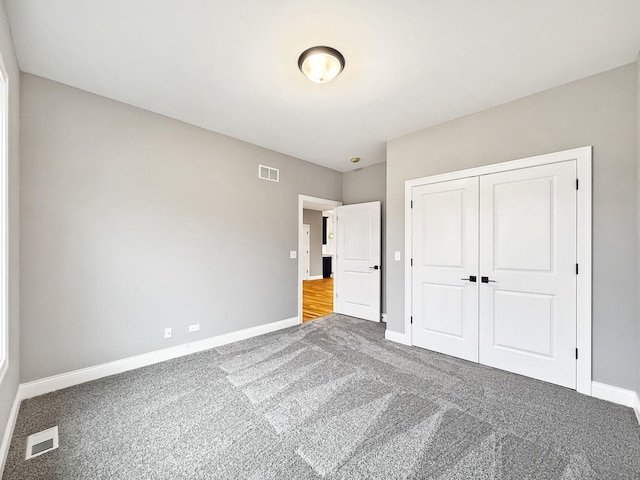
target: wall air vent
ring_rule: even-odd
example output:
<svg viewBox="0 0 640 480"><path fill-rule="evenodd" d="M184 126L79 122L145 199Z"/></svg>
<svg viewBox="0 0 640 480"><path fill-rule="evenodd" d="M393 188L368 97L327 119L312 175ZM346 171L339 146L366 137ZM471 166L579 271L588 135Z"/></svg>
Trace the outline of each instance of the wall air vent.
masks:
<svg viewBox="0 0 640 480"><path fill-rule="evenodd" d="M275 182L279 182L279 169L274 168L262 165L259 165L259 173L258 177L261 179Z"/></svg>
<svg viewBox="0 0 640 480"><path fill-rule="evenodd" d="M25 458L27 460L43 454L58 448L59 443L58 438L58 427L56 426L49 429L30 435L27 439L26 455Z"/></svg>

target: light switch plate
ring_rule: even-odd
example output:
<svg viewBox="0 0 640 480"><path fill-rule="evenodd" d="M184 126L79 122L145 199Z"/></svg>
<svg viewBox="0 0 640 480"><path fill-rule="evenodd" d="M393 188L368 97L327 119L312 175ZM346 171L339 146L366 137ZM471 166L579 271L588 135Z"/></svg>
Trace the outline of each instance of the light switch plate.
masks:
<svg viewBox="0 0 640 480"><path fill-rule="evenodd" d="M290 252L290 259L296 259L297 257L297 251L293 250L291 251Z"/></svg>
<svg viewBox="0 0 640 480"><path fill-rule="evenodd" d="M399 251L395 251L394 254L394 260L396 261L400 261L401 259L401 252Z"/></svg>

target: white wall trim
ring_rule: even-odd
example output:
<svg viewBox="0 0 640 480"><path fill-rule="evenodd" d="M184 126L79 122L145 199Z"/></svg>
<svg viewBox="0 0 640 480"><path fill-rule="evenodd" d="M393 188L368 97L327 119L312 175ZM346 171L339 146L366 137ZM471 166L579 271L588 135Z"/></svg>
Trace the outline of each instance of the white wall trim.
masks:
<svg viewBox="0 0 640 480"><path fill-rule="evenodd" d="M385 339L393 342L398 343L405 345L410 345L407 340L406 335L403 333L397 332L387 329L385 331Z"/></svg>
<svg viewBox="0 0 640 480"><path fill-rule="evenodd" d="M11 408L0 447L0 475L2 475L6 462L14 429L17 419L21 400L22 400L19 389L17 389L13 404Z"/></svg>
<svg viewBox="0 0 640 480"><path fill-rule="evenodd" d="M9 368L9 318L8 301L9 277L8 268L9 216L8 209L9 183L8 176L9 154L9 91L11 86L4 61L0 54L0 87L2 87L0 104L0 136L2 137L0 155L0 253L2 269L0 273L0 384Z"/></svg>
<svg viewBox="0 0 640 480"><path fill-rule="evenodd" d="M592 384L592 396L604 400L617 404L633 408L635 411L637 395L635 391L625 389L593 381Z"/></svg>
<svg viewBox="0 0 640 480"><path fill-rule="evenodd" d="M224 334L198 341L151 352L61 374L22 384L19 388L19 395L21 400L37 396L86 382L165 361L214 348L300 324L298 316L287 319Z"/></svg>
<svg viewBox="0 0 640 480"><path fill-rule="evenodd" d="M338 206L342 206L342 202L316 197L299 194L298 197L298 225L297 223L298 239L297 243L299 251L301 248L301 225L303 225L303 210L306 208L304 204L313 205L322 205L327 207L326 210L331 210ZM299 260L297 265L298 276L297 290L298 294L298 313L299 323L302 323L303 316L302 311L302 283L303 279L301 270L299 266ZM336 291L334 285L334 305L335 303L335 295Z"/></svg>
<svg viewBox="0 0 640 480"><path fill-rule="evenodd" d="M586 146L579 148L484 166L405 181L405 311L404 328L407 344L412 345L411 325L412 305L412 280L410 263L412 254L412 223L410 202L412 197L412 189L418 186L525 168L576 159L579 184L577 195L577 261L580 273L577 277L577 347L579 351L579 357L577 361L576 391L588 395L592 395L592 292L591 287L592 265L592 146Z"/></svg>
<svg viewBox="0 0 640 480"><path fill-rule="evenodd" d="M577 381L576 390L581 393L592 396L592 147L584 147L569 152L575 153L577 168L577 177L579 181L579 188L577 192L577 262L579 266L579 273L577 277L577 301L576 305L577 325L576 339L579 352L579 357L577 361Z"/></svg>
<svg viewBox="0 0 640 480"><path fill-rule="evenodd" d="M323 275L317 275L313 276L309 276L308 280L319 280L323 279Z"/></svg>
<svg viewBox="0 0 640 480"><path fill-rule="evenodd" d="M577 148L515 160L503 162L436 175L408 180L404 184L410 188L427 184L445 182L451 180L456 180L470 177L479 176L542 165L560 162L572 159L578 159L587 154L591 156L592 146L586 146Z"/></svg>
<svg viewBox="0 0 640 480"><path fill-rule="evenodd" d="M617 404L632 408L634 411L638 423L640 424L640 395L634 391L593 381L592 384L592 396L604 400Z"/></svg>

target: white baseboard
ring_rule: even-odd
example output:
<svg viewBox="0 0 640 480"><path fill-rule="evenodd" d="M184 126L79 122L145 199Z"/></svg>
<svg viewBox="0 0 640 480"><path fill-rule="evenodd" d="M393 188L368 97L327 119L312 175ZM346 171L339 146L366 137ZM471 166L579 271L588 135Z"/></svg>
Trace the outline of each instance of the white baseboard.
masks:
<svg viewBox="0 0 640 480"><path fill-rule="evenodd" d="M593 381L592 384L592 396L597 398L628 407L635 408L637 394L633 391Z"/></svg>
<svg viewBox="0 0 640 480"><path fill-rule="evenodd" d="M309 276L308 280L318 280L323 279L323 275L317 275L313 276Z"/></svg>
<svg viewBox="0 0 640 480"><path fill-rule="evenodd" d="M640 399L639 394L634 391L596 382L592 382L592 396L604 400L631 408L634 410L638 422L640 425Z"/></svg>
<svg viewBox="0 0 640 480"><path fill-rule="evenodd" d="M405 334L393 331L386 329L385 332L385 339L391 341L405 345L408 345Z"/></svg>
<svg viewBox="0 0 640 480"><path fill-rule="evenodd" d="M16 391L15 399L11 408L0 447L0 475L2 475L6 462L15 425L17 420L21 399L20 394L20 390Z"/></svg>
<svg viewBox="0 0 640 480"><path fill-rule="evenodd" d="M214 348L300 324L298 316L291 318L217 336L194 342L176 346L114 361L103 364L45 378L20 385L18 393L20 400L34 397L79 384L131 370Z"/></svg>

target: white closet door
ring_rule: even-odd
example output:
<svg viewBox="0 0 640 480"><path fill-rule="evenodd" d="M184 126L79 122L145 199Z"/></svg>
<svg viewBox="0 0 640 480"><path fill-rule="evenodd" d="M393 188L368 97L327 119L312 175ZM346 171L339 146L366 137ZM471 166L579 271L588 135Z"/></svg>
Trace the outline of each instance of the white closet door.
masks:
<svg viewBox="0 0 640 480"><path fill-rule="evenodd" d="M478 361L478 283L467 279L477 276L478 266L478 177L467 179L431 184L413 188L412 193L413 206L412 215L413 307L412 344L472 361Z"/></svg>
<svg viewBox="0 0 640 480"><path fill-rule="evenodd" d="M572 388L576 386L576 161L558 163L487 175L480 178L480 312L480 363Z"/></svg>

